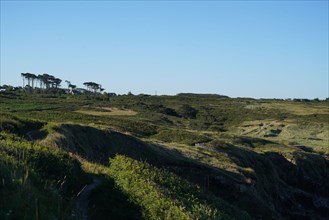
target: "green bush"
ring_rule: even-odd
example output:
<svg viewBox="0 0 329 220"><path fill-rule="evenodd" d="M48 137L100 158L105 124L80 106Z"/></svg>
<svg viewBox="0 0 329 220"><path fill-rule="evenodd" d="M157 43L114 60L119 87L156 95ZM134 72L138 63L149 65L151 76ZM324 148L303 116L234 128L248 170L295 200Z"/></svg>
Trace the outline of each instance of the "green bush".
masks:
<svg viewBox="0 0 329 220"><path fill-rule="evenodd" d="M191 119L195 119L198 112L199 111L189 105L185 104L183 105L179 108L178 113L184 118Z"/></svg>
<svg viewBox="0 0 329 220"><path fill-rule="evenodd" d="M237 218L246 219L250 218L246 214L238 211L223 201L219 199L204 193L197 187L192 185L186 181L181 179L175 175L164 170L156 168L144 162L140 162L124 156L117 156L110 160L110 175L114 180L117 186L136 204L140 205L143 211L144 217L148 219L232 219Z"/></svg>

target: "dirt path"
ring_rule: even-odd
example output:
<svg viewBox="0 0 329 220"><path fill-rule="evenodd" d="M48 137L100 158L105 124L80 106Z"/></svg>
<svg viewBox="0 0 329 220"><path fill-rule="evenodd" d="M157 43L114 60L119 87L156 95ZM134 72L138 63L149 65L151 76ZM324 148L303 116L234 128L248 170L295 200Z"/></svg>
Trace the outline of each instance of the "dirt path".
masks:
<svg viewBox="0 0 329 220"><path fill-rule="evenodd" d="M83 220L88 220L88 207L89 201L88 197L89 197L91 191L101 184L101 181L95 177L93 177L93 181L92 183L85 186L78 194L76 202L78 210L80 210L82 217Z"/></svg>

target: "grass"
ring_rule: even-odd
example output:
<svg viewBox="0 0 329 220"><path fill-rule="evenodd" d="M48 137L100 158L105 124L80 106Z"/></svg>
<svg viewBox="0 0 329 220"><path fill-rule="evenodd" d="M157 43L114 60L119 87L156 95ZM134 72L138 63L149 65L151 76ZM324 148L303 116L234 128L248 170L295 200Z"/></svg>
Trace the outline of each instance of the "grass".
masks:
<svg viewBox="0 0 329 220"><path fill-rule="evenodd" d="M77 110L76 112L89 115L100 116L132 116L137 114L137 112L127 109L110 108L102 107L103 108L85 109Z"/></svg>
<svg viewBox="0 0 329 220"><path fill-rule="evenodd" d="M312 102L308 103L306 102L302 103L290 102L278 102L274 103L264 103L253 105L246 106L246 108L250 108L253 109L257 108L264 109L274 109L287 112L292 114L299 115L303 115L324 114L329 114L328 106L322 105L316 105Z"/></svg>
<svg viewBox="0 0 329 220"><path fill-rule="evenodd" d="M211 139L205 135L204 134L200 134L193 132L176 129L160 129L158 133L151 137L157 140L162 140L160 141L171 143L169 142L181 143L189 145L194 145L198 143L202 143L209 142Z"/></svg>
<svg viewBox="0 0 329 220"><path fill-rule="evenodd" d="M249 219L246 213L240 212L223 201L204 193L198 188L192 185L176 176L165 171L151 166L147 163L139 162L123 156L118 156L110 160L110 174L114 179L117 185L129 196L131 200L142 207L143 211L143 216L148 219L189 219L193 218L198 219Z"/></svg>
<svg viewBox="0 0 329 220"><path fill-rule="evenodd" d="M305 122L299 123L293 120L284 120L280 121L272 120L257 120L255 121L247 121L240 125L236 131L237 134L251 137L267 139L271 141L283 143L288 143L292 146L303 146L312 148L316 152L323 153L321 154L329 155L329 150L328 146L329 140L329 125L325 121L321 122Z"/></svg>
<svg viewBox="0 0 329 220"><path fill-rule="evenodd" d="M57 219L61 218L70 219L78 219L78 213L75 209L74 204L73 204L65 199L56 191L51 191L46 182L42 181L40 176L32 170L8 161L3 161L3 158L0 162L0 176L1 180L0 194L1 198L0 205L0 219ZM1 155L2 159L3 155Z"/></svg>
<svg viewBox="0 0 329 220"><path fill-rule="evenodd" d="M71 200L88 180L87 175L81 170L78 162L65 153L55 149L45 148L37 145L33 145L25 140L14 135L0 132L0 175L1 183L0 192L1 198L7 198L0 201L0 219L53 219L51 218L79 219L79 214Z"/></svg>

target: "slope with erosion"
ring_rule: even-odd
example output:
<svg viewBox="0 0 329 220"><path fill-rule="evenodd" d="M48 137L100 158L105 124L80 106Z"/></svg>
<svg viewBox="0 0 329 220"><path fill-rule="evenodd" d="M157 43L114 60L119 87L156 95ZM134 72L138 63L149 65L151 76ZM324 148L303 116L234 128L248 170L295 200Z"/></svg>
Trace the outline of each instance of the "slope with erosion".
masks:
<svg viewBox="0 0 329 220"><path fill-rule="evenodd" d="M144 142L134 137L107 129L103 130L92 127L73 124L61 124L52 129L56 132L49 134L46 139L40 141L40 145L46 145L60 148L73 153L89 161L106 165L108 162L108 158L118 158L111 161L109 178L113 178L115 183L130 195L132 200L141 205L147 218L159 218L171 219L172 217L179 218L189 218L200 215L200 217L227 219L233 216L238 219L240 215L246 217L249 215L244 214L220 199L212 196L208 193L202 192L191 197L190 193L194 193L197 188L193 189L191 183L184 183L180 178L165 171L177 172L177 168L182 168L191 173L190 169L204 170L209 172L210 168L194 162L187 158L185 158L175 151L156 145ZM135 166L127 168L127 175L122 167L127 163L133 163L140 167L134 174L130 172ZM176 192L172 191L180 186L182 195L178 198L174 197L172 201L167 196L168 193L175 197ZM143 182L135 182L140 185L135 189L131 188L134 184L129 183L130 188L121 182L137 180ZM168 179L168 183L164 182L162 187L157 181L150 179L154 175L158 175L161 180ZM160 207L149 204L144 204L147 200L158 201ZM152 176L136 176L139 172L153 172ZM136 190L143 190L142 186L149 187L145 189L145 195L140 195L142 191L137 194ZM128 159L121 160L115 155L124 155ZM197 203L198 199L205 196L211 200L203 199L201 203ZM163 213L155 213L157 209L164 210ZM206 203L211 202L209 207L201 205ZM114 165L115 160L120 160L119 164ZM179 182L171 183L172 178ZM112 166L121 166L119 170ZM153 194L149 195L150 191L155 190ZM163 195L163 190L168 191ZM178 200L182 200L182 202L175 202ZM167 188L173 184L172 188ZM168 177L165 175L173 175ZM149 181L152 185L148 185ZM183 210L188 209L188 211Z"/></svg>
<svg viewBox="0 0 329 220"><path fill-rule="evenodd" d="M137 216L141 215L149 219L156 219L160 218L169 219L173 217L181 219L183 218L188 219L199 216L198 218L235 219L247 219L248 215L234 207L189 183L182 180L178 176L168 173L164 169L165 166L178 166L182 164L187 167L192 167L191 162L180 157L168 150L159 148L141 141L134 137L125 135L114 131L104 130L98 129L93 127L74 124L59 124L51 123L40 129L39 132L49 132L45 139L33 140L34 143L30 143L23 139L22 141L32 147L36 147L42 151L59 152L62 156L71 157L75 162L77 158L82 164L84 159L99 164L108 164L108 158L120 154L126 155L127 161L121 161L118 159L112 160L111 164L107 173L98 177L105 183L102 187L109 187L111 192L115 192L120 197L126 197L135 204L127 204L127 200L121 199L121 204L114 205L115 200L108 204L120 209L122 213L111 213L115 216L124 216L124 207L138 206L135 212L130 213ZM73 171L61 165L62 159L56 164L54 160L49 157L43 157L42 154L37 154L38 160L42 160L41 168L50 174L52 169L57 173L65 174L64 170ZM84 182L76 179L76 189L74 194L78 195L93 184L88 183L83 187ZM125 175L123 167L118 170L112 166L125 166L126 162L140 164L138 169L134 166L127 169L129 176ZM77 174L68 174L68 177L64 176L63 182L60 182L60 189L66 181L73 185L72 179ZM104 198L96 197L97 199L87 203L95 207L99 207ZM153 172L152 176L138 176L138 172L146 173ZM138 182L127 188L126 181L130 182L134 180ZM92 216L96 215L94 209L90 208L88 216ZM107 183L107 181L114 181L115 186ZM153 175L157 176L157 180L150 179ZM130 188L137 183L138 189ZM145 187L145 194L139 194ZM176 191L178 187L180 193L179 198ZM135 172L131 173L132 168L135 168ZM100 219L104 218L109 215L103 215ZM122 193L118 193L117 186ZM145 201L152 202L145 205ZM12 134L14 139L17 134ZM154 167L162 167L161 170ZM114 165L115 160L119 161ZM149 163L154 165L147 165ZM168 197L169 194L173 196Z"/></svg>
<svg viewBox="0 0 329 220"><path fill-rule="evenodd" d="M68 124L64 124L54 128L55 132L40 142L44 145L51 145L65 149L91 161L107 164L107 158L120 154L136 160L146 161L156 167L168 170L226 201L249 212L253 217L278 218L289 216L294 218L312 215L323 217L328 210L328 201L324 200L328 194L327 190L329 186L326 180L329 176L329 165L327 160L321 156L309 153L297 148L281 146L277 143L255 138L232 137L230 141L228 135L225 140L213 141L196 146L175 143L169 144L164 143L160 144L152 138L153 142L148 143L131 136L109 130L104 130L86 126ZM241 143L248 143L248 146L242 146ZM287 167L290 173L285 174Z"/></svg>

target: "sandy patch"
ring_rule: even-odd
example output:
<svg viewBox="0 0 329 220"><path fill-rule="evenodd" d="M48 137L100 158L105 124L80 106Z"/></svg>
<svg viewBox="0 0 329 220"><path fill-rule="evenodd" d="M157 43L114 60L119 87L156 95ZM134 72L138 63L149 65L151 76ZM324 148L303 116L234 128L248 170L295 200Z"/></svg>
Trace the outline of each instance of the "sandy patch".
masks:
<svg viewBox="0 0 329 220"><path fill-rule="evenodd" d="M83 114L97 116L132 116L137 114L138 113L132 110L127 109L109 108L103 107L101 108L94 108L89 110L87 109L83 109L75 111L76 112Z"/></svg>

